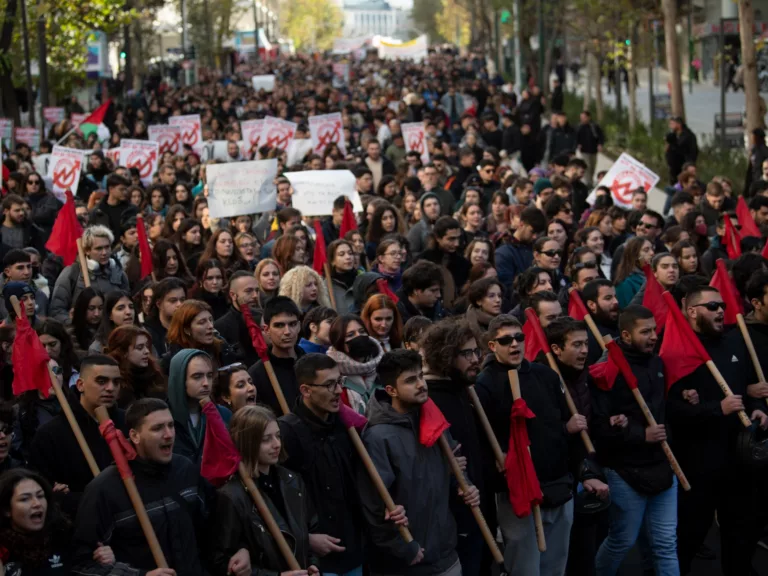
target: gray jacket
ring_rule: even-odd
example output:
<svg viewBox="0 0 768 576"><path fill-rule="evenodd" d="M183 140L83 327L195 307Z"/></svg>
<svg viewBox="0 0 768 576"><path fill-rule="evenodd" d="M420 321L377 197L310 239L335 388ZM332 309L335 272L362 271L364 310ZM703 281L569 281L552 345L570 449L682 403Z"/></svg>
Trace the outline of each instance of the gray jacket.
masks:
<svg viewBox="0 0 768 576"><path fill-rule="evenodd" d="M414 539L410 544L405 542L392 522L384 520L385 507L364 468L360 465L358 484L363 513L369 526L372 545L370 552L370 565L375 566L380 573L407 576L426 576L446 572L458 559L456 549L457 527L449 506L450 496L455 493L457 485L437 443L429 448L419 443L419 413L400 414L394 410L385 391L378 389L368 405L368 421L362 437L376 468L396 503L404 506L408 513L409 527ZM420 547L424 549L424 560L413 566L409 565L418 553Z"/></svg>
<svg viewBox="0 0 768 576"><path fill-rule="evenodd" d="M354 308L354 297L352 288L348 288L341 282L334 278L332 282L333 293L336 305L336 309L339 314L350 314Z"/></svg>
<svg viewBox="0 0 768 576"><path fill-rule="evenodd" d="M63 323L69 323L69 312L77 298L85 286L79 262L75 262L63 270L57 280L52 294L49 312L50 316ZM91 286L99 291L104 295L115 290L129 291L129 282L125 273L117 263L110 259L108 267L100 267L96 270L90 270L90 276Z"/></svg>

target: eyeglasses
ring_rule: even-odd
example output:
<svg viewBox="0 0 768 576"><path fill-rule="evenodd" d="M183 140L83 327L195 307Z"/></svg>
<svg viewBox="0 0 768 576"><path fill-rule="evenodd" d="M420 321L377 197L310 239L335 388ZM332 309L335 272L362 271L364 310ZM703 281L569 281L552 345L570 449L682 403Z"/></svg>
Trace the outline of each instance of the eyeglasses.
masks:
<svg viewBox="0 0 768 576"><path fill-rule="evenodd" d="M572 209L569 207L565 207L560 209L560 212L564 214L570 214L572 213Z"/></svg>
<svg viewBox="0 0 768 576"><path fill-rule="evenodd" d="M398 251L394 252L386 252L384 255L384 256L388 256L394 258L402 257L402 251Z"/></svg>
<svg viewBox="0 0 768 576"><path fill-rule="evenodd" d="M255 248L255 244L253 243L249 243L245 242L247 243L241 243L239 247L242 250L252 249Z"/></svg>
<svg viewBox="0 0 768 576"><path fill-rule="evenodd" d="M482 350L478 348L473 349L469 349L463 350L458 351L458 355L462 357L466 360L470 360L474 357L478 359L482 359Z"/></svg>
<svg viewBox="0 0 768 576"><path fill-rule="evenodd" d="M308 386L313 387L324 388L329 391L333 391L338 387L343 387L344 376L341 376L335 380L329 381L322 384L307 384Z"/></svg>
<svg viewBox="0 0 768 576"><path fill-rule="evenodd" d="M554 249L556 250L550 250L539 252L551 258L558 256L558 257L562 255L562 250L558 250Z"/></svg>
<svg viewBox="0 0 768 576"><path fill-rule="evenodd" d="M721 307L724 312L726 309L726 303L724 302L712 301L710 302L693 305L693 307L702 307L706 308L709 312L717 312Z"/></svg>
<svg viewBox="0 0 768 576"><path fill-rule="evenodd" d="M222 372L233 373L238 371L247 370L247 368L244 364L240 363L235 363L222 367L218 368L217 372Z"/></svg>
<svg viewBox="0 0 768 576"><path fill-rule="evenodd" d="M509 335L493 340L497 343L502 346L509 346L514 341L522 344L525 340L525 334L521 332L513 335Z"/></svg>
<svg viewBox="0 0 768 576"><path fill-rule="evenodd" d="M595 269L597 268L597 264L595 262L589 261L590 262L578 263L573 266L574 271L582 270L583 269Z"/></svg>
<svg viewBox="0 0 768 576"><path fill-rule="evenodd" d="M61 367L59 366L52 366L51 369L52 373L57 376L62 375L63 373L63 371Z"/></svg>

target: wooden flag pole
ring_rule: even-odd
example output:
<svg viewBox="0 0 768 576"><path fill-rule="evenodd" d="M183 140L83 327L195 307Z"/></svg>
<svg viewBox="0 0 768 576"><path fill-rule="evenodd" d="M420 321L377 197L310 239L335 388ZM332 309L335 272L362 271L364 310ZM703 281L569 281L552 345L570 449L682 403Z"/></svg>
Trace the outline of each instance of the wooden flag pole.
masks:
<svg viewBox="0 0 768 576"><path fill-rule="evenodd" d="M584 317L584 321L592 334L600 346L604 352L606 348L603 337L589 312L587 312ZM577 290L573 285L569 290L569 294Z"/></svg>
<svg viewBox="0 0 768 576"><path fill-rule="evenodd" d="M503 473L505 469L505 457L485 412L478 397L474 386L469 386L467 390L483 429L487 437L496 461L498 470Z"/></svg>
<svg viewBox="0 0 768 576"><path fill-rule="evenodd" d="M733 392L712 360L708 360L706 363L707 367L726 397L733 395ZM744 427L749 428L752 423L745 411L742 410L737 413L739 418Z"/></svg>
<svg viewBox="0 0 768 576"><path fill-rule="evenodd" d="M333 282L329 264L326 262L324 265L325 278L329 294L330 301L332 306L334 310L338 311L337 305L333 288Z"/></svg>
<svg viewBox="0 0 768 576"><path fill-rule="evenodd" d="M252 477L241 460L238 464L238 474L265 524L270 534L274 540L280 552L291 571L301 570L301 568L277 523L262 496ZM209 398L204 398L199 401L202 408L211 401Z"/></svg>
<svg viewBox="0 0 768 576"><path fill-rule="evenodd" d="M690 491L691 487L675 456L666 440L660 442L664 453L668 460L673 471L677 477L682 487L685 491ZM646 401L637 387L631 389L632 393L641 409L646 420L649 426L657 426L655 418L648 407ZM604 336L604 342L606 345L612 341L612 337L609 335Z"/></svg>
<svg viewBox="0 0 768 576"><path fill-rule="evenodd" d="M149 518L142 500L135 483L135 478L131 475L125 476L121 476L130 500L140 524L142 530L147 541L156 564L158 568L169 568L156 534ZM100 424L111 419L105 406L99 406L95 411L96 418Z"/></svg>
<svg viewBox="0 0 768 576"><path fill-rule="evenodd" d="M70 405L64 393L59 384L58 379L49 366L48 367L49 377L56 396L78 444L94 477L98 475L100 471L91 450L84 437L81 429L73 413ZM22 313L20 303L16 296L11 296L10 300L16 315L18 318Z"/></svg>
<svg viewBox="0 0 768 576"><path fill-rule="evenodd" d="M76 242L81 270L85 288L90 287L91 285L88 266L87 265L87 261L82 243L82 238L77 238Z"/></svg>
<svg viewBox="0 0 768 576"><path fill-rule="evenodd" d="M534 524L538 548L540 552L546 552L546 542L541 514L540 506L536 503L533 507ZM519 377L516 369L508 371L508 376L512 393L513 401L521 398L520 386L519 381ZM530 446L527 447L530 455Z"/></svg>
<svg viewBox="0 0 768 576"><path fill-rule="evenodd" d="M766 382L764 373L755 349L754 344L745 322L744 316L739 312L737 315L737 322L755 370L759 382ZM768 404L768 398L765 398L766 403Z"/></svg>
<svg viewBox="0 0 768 576"><path fill-rule="evenodd" d="M449 445L444 433L438 439L441 450L458 482L460 488L465 495L468 491L470 486L467 482L455 456ZM479 507L471 507L471 510L495 561L499 564L503 564L504 559L482 513Z"/></svg>
<svg viewBox="0 0 768 576"><path fill-rule="evenodd" d="M289 414L290 410L273 368L270 359L262 362L263 363L272 387L283 414Z"/></svg>
<svg viewBox="0 0 768 576"><path fill-rule="evenodd" d="M347 429L353 444L359 455L373 483L389 512L395 511L396 506L390 494L374 464L357 431L354 426L349 426ZM405 542L409 543L413 541L412 535L406 526L397 526L400 534Z"/></svg>

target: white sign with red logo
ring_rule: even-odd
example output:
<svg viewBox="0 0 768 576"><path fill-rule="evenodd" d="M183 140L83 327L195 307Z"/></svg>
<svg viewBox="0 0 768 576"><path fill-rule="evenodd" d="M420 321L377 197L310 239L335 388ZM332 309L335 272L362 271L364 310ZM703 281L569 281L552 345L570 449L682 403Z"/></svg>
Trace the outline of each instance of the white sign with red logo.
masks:
<svg viewBox="0 0 768 576"><path fill-rule="evenodd" d="M76 127L83 123L83 121L90 115L86 113L72 113L70 117L72 125Z"/></svg>
<svg viewBox="0 0 768 576"><path fill-rule="evenodd" d="M611 190L614 204L625 209L631 209L632 192L641 187L648 193L658 182L660 177L644 165L626 153L622 153L597 186L605 186ZM587 200L590 205L594 203L594 191Z"/></svg>
<svg viewBox="0 0 768 576"><path fill-rule="evenodd" d="M277 158L268 160L250 161L238 163L236 171L228 164L211 164L207 166L208 201L210 217L215 218L229 217L267 212L275 209L277 197L274 181L277 175Z"/></svg>
<svg viewBox="0 0 768 576"><path fill-rule="evenodd" d="M169 125L174 126L179 126L181 129L181 140L184 145L189 145L196 154L201 155L203 143L202 138L202 129L200 115L175 116L169 117Z"/></svg>
<svg viewBox="0 0 768 576"><path fill-rule="evenodd" d="M121 150L120 155L123 166L130 168L137 168L142 184L147 185L152 183L152 177L158 169L159 155L159 147L157 142L153 142L141 140L123 139L121 142Z"/></svg>
<svg viewBox="0 0 768 576"><path fill-rule="evenodd" d="M314 153L322 154L330 143L336 143L343 156L346 156L346 148L343 129L341 113L338 112L329 114L309 117L309 124Z"/></svg>
<svg viewBox="0 0 768 576"><path fill-rule="evenodd" d="M288 145L293 138L298 124L273 117L265 117L262 138L263 145L273 146L283 150L287 149Z"/></svg>
<svg viewBox="0 0 768 576"><path fill-rule="evenodd" d="M245 143L247 150L246 157L249 158L253 157L257 150L262 145L261 140L264 128L264 122L263 118L258 120L249 120L241 122L241 128L242 138Z"/></svg>
<svg viewBox="0 0 768 576"><path fill-rule="evenodd" d="M336 79L343 85L349 84L350 78L350 67L349 63L343 62L334 63L332 67L334 79Z"/></svg>
<svg viewBox="0 0 768 576"><path fill-rule="evenodd" d="M161 155L168 151L175 155L183 153L182 141L181 143L182 133L181 127L177 125L150 125L148 128L148 136L149 140L158 143L159 153Z"/></svg>
<svg viewBox="0 0 768 576"><path fill-rule="evenodd" d="M104 151L105 156L111 160L117 168L119 166L121 154L121 146L116 148L111 148Z"/></svg>
<svg viewBox="0 0 768 576"><path fill-rule="evenodd" d="M14 136L16 144L23 143L27 144L32 150L38 150L40 143L40 130L37 128L28 128L16 127L14 130Z"/></svg>
<svg viewBox="0 0 768 576"><path fill-rule="evenodd" d="M66 117L66 113L65 108L61 107L43 107L43 116L48 126L63 121Z"/></svg>
<svg viewBox="0 0 768 576"><path fill-rule="evenodd" d="M63 202L66 201L66 190L70 189L74 195L77 191L77 189L83 164L83 155L81 150L73 149L61 146L55 145L52 152L49 167L49 175L51 179L52 190L55 196Z"/></svg>
<svg viewBox="0 0 768 576"><path fill-rule="evenodd" d="M423 164L429 163L429 154L426 136L426 129L422 123L407 123L401 125L402 134L405 142L406 152L415 151L419 153Z"/></svg>

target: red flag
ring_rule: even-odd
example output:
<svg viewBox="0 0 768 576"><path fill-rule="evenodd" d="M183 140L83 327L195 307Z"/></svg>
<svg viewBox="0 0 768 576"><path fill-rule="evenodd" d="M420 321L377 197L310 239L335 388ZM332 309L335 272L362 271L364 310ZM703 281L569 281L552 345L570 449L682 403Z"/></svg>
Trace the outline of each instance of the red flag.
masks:
<svg viewBox="0 0 768 576"><path fill-rule="evenodd" d="M741 254L741 235L732 222L728 214L724 214L725 231L723 239L725 243L729 259L737 259Z"/></svg>
<svg viewBox="0 0 768 576"><path fill-rule="evenodd" d="M680 379L690 374L703 364L711 359L698 337L686 320L670 292L665 292L663 296L668 306L668 314L665 324L665 332L659 353L665 365L665 376L667 389Z"/></svg>
<svg viewBox="0 0 768 576"><path fill-rule="evenodd" d="M342 221L340 227L339 237L344 238L347 232L358 228L351 202L347 199L345 203Z"/></svg>
<svg viewBox="0 0 768 576"><path fill-rule="evenodd" d="M710 282L710 287L716 288L720 293L726 306L724 314L724 324L731 325L737 323L737 315L744 313L743 305L740 296L732 279L728 273L724 259L718 259L716 263L716 270Z"/></svg>
<svg viewBox="0 0 768 576"><path fill-rule="evenodd" d="M346 428L354 428L361 433L367 423L366 417L360 414L345 404L341 403L339 411L339 419Z"/></svg>
<svg viewBox="0 0 768 576"><path fill-rule="evenodd" d="M84 119L80 124L93 124L98 125L102 123L107 112L112 102L111 98L109 100L100 106Z"/></svg>
<svg viewBox="0 0 768 576"><path fill-rule="evenodd" d="M153 266L152 261L152 252L149 243L143 218L140 213L137 217L137 232L140 260L141 266L140 279L143 279L148 276L151 275Z"/></svg>
<svg viewBox="0 0 768 576"><path fill-rule="evenodd" d="M313 259L313 268L321 277L325 277L325 266L327 263L327 258L325 241L320 220L316 219L314 222L314 226L316 235Z"/></svg>
<svg viewBox="0 0 768 576"><path fill-rule="evenodd" d="M568 311L568 315L572 318L579 321L583 321L585 317L589 314L588 310L580 296L578 290L572 290L569 295Z"/></svg>
<svg viewBox="0 0 768 576"><path fill-rule="evenodd" d="M505 461L506 476L509 492L509 496L515 515L520 518L530 515L533 506L542 503L543 496L529 450L530 443L527 430L526 419L535 418L535 414L531 411L523 399L519 398L513 402L511 414L509 446Z"/></svg>
<svg viewBox="0 0 768 576"><path fill-rule="evenodd" d="M606 345L608 353L609 361L613 363L624 378L628 387L632 390L637 389L638 384L637 379L630 367L618 343L614 340Z"/></svg>
<svg viewBox="0 0 768 576"><path fill-rule="evenodd" d="M18 397L23 393L29 391L40 391L45 398L49 398L49 391L52 386L47 364L50 358L46 350L41 343L37 334L30 324L24 309L24 304L20 302L22 309L22 313L16 317L16 333L12 348L11 360L14 373L12 387L13 394Z"/></svg>
<svg viewBox="0 0 768 576"><path fill-rule="evenodd" d="M216 406L213 402L209 401L203 406L202 411L206 418L204 443L201 464L200 474L214 486L219 487L226 483L232 475L236 474L240 460L240 456Z"/></svg>
<svg viewBox="0 0 768 576"><path fill-rule="evenodd" d="M437 441L444 431L448 429L450 425L438 407L432 399L428 399L426 403L421 406L420 415L419 442L426 447L432 447Z"/></svg>
<svg viewBox="0 0 768 576"><path fill-rule="evenodd" d="M76 242L77 239L82 237L83 230L76 216L75 203L71 190L66 190L66 202L57 216L48 240L45 246L48 250L62 258L65 266L73 264L78 259L78 252Z"/></svg>
<svg viewBox="0 0 768 576"><path fill-rule="evenodd" d="M379 291L379 293L389 298L395 304L399 303L399 298L395 294L390 288L388 282L385 278L380 278L376 280L376 285Z"/></svg>
<svg viewBox="0 0 768 576"><path fill-rule="evenodd" d="M241 312L242 314L251 338L254 349L264 363L270 361L268 353L268 348L260 328L253 319L250 309L247 305L241 305Z"/></svg>
<svg viewBox="0 0 768 576"><path fill-rule="evenodd" d="M760 230L755 221L743 196L739 196L737 202L736 213L740 227L741 236L748 236L760 238L762 237Z"/></svg>
<svg viewBox="0 0 768 576"><path fill-rule="evenodd" d="M536 313L531 307L525 310L526 321L523 327L523 333L525 336L525 352L524 356L528 361L533 362L541 351L546 354L550 349L547 340Z"/></svg>
<svg viewBox="0 0 768 576"><path fill-rule="evenodd" d="M661 285L654 275L650 265L644 264L643 269L646 280L645 288L642 305L647 308L653 313L656 323L656 331L659 335L664 327L668 312L666 303L662 295L664 291Z"/></svg>
<svg viewBox="0 0 768 576"><path fill-rule="evenodd" d="M619 370L615 363L613 363L609 357L606 361L596 363L589 367L589 373L595 384L600 389L606 391L610 391L613 387L616 377L618 376Z"/></svg>
<svg viewBox="0 0 768 576"><path fill-rule="evenodd" d="M137 455L131 443L125 437L121 431L115 427L114 423L110 418L99 424L99 431L109 447L121 478L125 479L133 477L133 473L128 464L128 460L134 460Z"/></svg>

